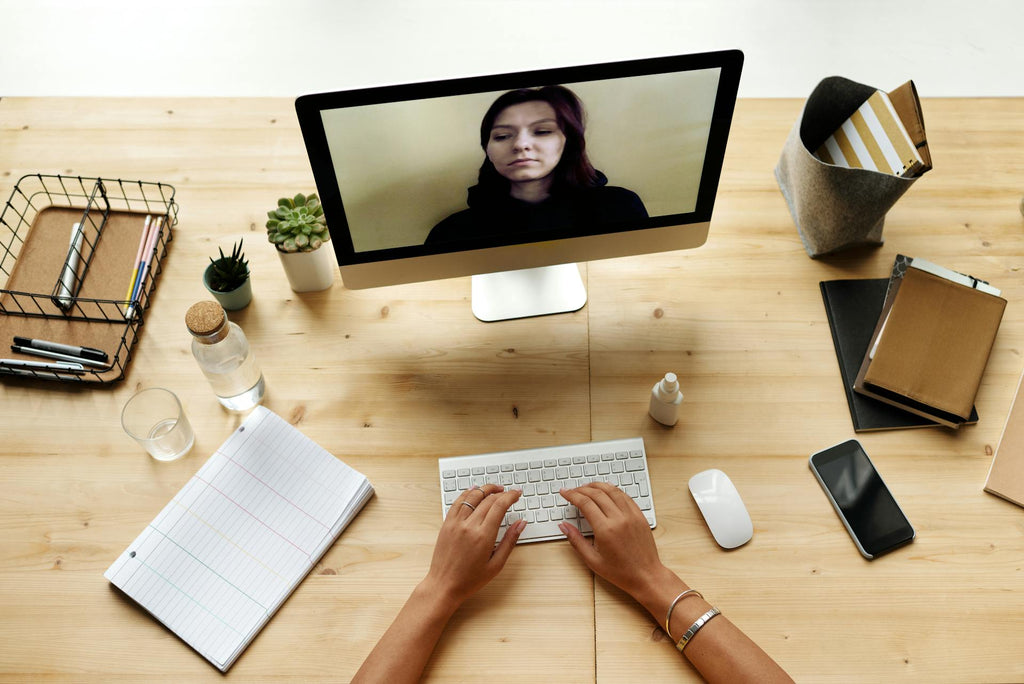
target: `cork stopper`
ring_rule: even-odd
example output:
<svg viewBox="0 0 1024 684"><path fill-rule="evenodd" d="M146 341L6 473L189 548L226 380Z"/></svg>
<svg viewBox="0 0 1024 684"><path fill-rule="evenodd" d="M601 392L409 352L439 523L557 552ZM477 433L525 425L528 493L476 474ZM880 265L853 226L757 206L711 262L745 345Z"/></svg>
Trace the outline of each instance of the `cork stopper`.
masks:
<svg viewBox="0 0 1024 684"><path fill-rule="evenodd" d="M186 326L195 337L208 337L218 332L224 325L226 321L226 315L222 307L214 301L200 301L190 307L185 316Z"/></svg>

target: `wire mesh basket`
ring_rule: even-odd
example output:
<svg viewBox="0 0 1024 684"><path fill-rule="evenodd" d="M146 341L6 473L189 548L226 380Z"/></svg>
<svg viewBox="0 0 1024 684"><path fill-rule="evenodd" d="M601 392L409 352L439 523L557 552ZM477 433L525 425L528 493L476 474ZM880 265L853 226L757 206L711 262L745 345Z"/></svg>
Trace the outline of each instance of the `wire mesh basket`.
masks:
<svg viewBox="0 0 1024 684"><path fill-rule="evenodd" d="M123 377L171 241L178 216L173 186L161 183L35 174L21 177L0 214L0 333L62 342L105 349L110 359L110 366L75 372L0 362L0 377L21 376L72 382L113 382ZM154 226L150 252L143 255L143 245L150 226Z"/></svg>

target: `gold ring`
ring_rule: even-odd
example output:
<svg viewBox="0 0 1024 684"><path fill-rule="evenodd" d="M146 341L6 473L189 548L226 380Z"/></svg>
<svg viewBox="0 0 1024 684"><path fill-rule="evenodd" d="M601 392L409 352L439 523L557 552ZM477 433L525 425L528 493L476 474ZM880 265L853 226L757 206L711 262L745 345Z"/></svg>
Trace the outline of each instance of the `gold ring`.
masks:
<svg viewBox="0 0 1024 684"><path fill-rule="evenodd" d="M466 506L472 509L472 510L476 510L476 507L472 504L468 502L464 501L463 500L462 505Z"/></svg>

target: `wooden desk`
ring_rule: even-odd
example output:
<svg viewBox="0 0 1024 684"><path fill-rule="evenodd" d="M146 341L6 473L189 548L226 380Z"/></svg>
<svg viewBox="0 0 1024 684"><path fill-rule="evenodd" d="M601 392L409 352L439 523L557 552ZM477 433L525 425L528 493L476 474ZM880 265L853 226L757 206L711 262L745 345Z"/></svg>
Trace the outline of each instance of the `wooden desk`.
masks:
<svg viewBox="0 0 1024 684"><path fill-rule="evenodd" d="M127 378L113 387L88 389L10 381L0 384L0 679L218 681L219 673L107 583L101 573L241 420L220 409L191 356L183 312L206 294L199 280L208 256L243 236L253 272L254 303L232 317L248 332L268 381L266 404L372 480L377 495L232 668L231 680L348 680L427 568L439 523L435 458L444 455L642 435L651 457L662 557L760 643L799 681L1023 681L1019 644L1024 631L1024 510L981 492L1022 365L1024 220L1018 210L1024 179L1024 100L926 100L924 104L936 167L889 211L883 247L819 261L807 258L771 172L802 103L794 100L742 101L738 107L710 239L702 249L588 264L589 305L576 314L493 324L476 323L469 312L469 279L360 291L292 294L261 226L278 196L314 188L289 100L174 100L4 99L0 104L0 198L26 173L62 173L161 181L176 186L181 219ZM896 253L920 256L992 281L1010 301L977 402L981 423L960 431L910 430L860 436L919 532L914 544L872 563L861 559L806 466L809 453L853 436L817 282L827 278L885 276ZM457 615L427 669L430 681L689 681L698 677L629 599L586 572L565 544L546 543L517 548L503 574ZM197 432L196 448L177 463L155 463L119 429L119 409L136 387L161 385L178 392ZM753 542L729 553L715 547L685 486L690 475L711 466L732 474L756 524ZM666 430L646 416L649 387L667 369L679 373L686 396L678 426Z"/></svg>

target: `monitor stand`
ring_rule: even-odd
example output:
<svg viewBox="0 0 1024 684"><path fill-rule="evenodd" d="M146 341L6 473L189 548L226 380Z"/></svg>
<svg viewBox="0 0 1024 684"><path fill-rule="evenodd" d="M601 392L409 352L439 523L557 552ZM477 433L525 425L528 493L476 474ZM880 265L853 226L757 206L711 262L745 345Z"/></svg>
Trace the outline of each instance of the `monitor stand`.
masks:
<svg viewBox="0 0 1024 684"><path fill-rule="evenodd" d="M587 295L577 264L571 263L472 276L472 311L477 318L486 322L577 311L586 303Z"/></svg>

